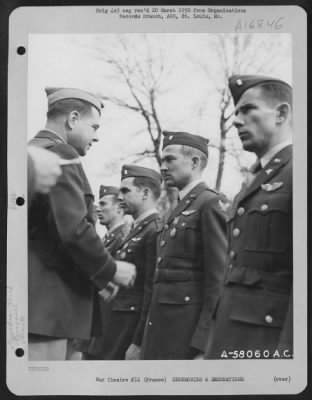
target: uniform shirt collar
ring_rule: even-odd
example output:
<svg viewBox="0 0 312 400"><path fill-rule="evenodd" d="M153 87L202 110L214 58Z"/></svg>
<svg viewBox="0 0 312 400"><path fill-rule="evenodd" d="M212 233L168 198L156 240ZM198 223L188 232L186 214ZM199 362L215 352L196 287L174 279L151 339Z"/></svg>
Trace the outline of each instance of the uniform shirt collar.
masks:
<svg viewBox="0 0 312 400"><path fill-rule="evenodd" d="M63 137L55 131L51 129L48 128L44 128L44 131L47 131L52 133L58 137L63 143L67 144L67 143Z"/></svg>
<svg viewBox="0 0 312 400"><path fill-rule="evenodd" d="M293 143L289 140L283 142L278 144L268 151L264 156L260 158L260 162L263 169L264 168L276 154L289 145L290 145Z"/></svg>
<svg viewBox="0 0 312 400"><path fill-rule="evenodd" d="M151 215L159 212L157 210L156 208L151 208L153 209L150 209L146 211L140 215L138 217L134 222L133 228L134 227L135 227L146 218Z"/></svg>
<svg viewBox="0 0 312 400"><path fill-rule="evenodd" d="M193 181L186 185L183 189L179 191L179 199L181 200L197 185L203 181L201 179L197 179Z"/></svg>
<svg viewBox="0 0 312 400"><path fill-rule="evenodd" d="M111 233L113 231L124 224L124 222L122 221L120 222L119 222L113 225L107 232L107 234Z"/></svg>

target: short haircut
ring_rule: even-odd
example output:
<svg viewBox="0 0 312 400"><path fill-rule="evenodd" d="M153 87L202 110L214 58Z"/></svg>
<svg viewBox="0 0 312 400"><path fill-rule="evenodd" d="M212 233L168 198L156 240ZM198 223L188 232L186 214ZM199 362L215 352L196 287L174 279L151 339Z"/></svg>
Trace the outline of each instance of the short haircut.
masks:
<svg viewBox="0 0 312 400"><path fill-rule="evenodd" d="M73 111L77 111L82 115L84 116L90 114L93 107L90 103L83 100L77 99L64 99L56 102L50 107L47 113L47 117L50 118L57 118L61 116L65 116L67 115Z"/></svg>
<svg viewBox="0 0 312 400"><path fill-rule="evenodd" d="M292 89L291 87L280 82L265 82L261 84L255 86L261 88L263 94L267 99L271 100L275 103L280 102L284 102L289 104L292 109Z"/></svg>
<svg viewBox="0 0 312 400"><path fill-rule="evenodd" d="M161 191L161 187L157 182L150 178L146 177L134 177L133 184L138 187L140 188L144 187L148 187L151 191L155 199L157 199L160 197Z"/></svg>
<svg viewBox="0 0 312 400"><path fill-rule="evenodd" d="M208 161L208 157L200 150L191 146L183 145L181 147L181 153L185 156L190 158L194 157L198 157L200 161L200 169L203 170L206 168Z"/></svg>

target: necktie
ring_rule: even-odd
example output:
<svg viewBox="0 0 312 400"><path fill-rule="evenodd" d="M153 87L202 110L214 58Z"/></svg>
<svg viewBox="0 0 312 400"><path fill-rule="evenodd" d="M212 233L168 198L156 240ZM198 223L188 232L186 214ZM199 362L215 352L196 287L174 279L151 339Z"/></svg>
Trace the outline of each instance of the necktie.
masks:
<svg viewBox="0 0 312 400"><path fill-rule="evenodd" d="M261 171L262 167L260 160L261 159L257 159L256 161L249 169L246 176L246 183L245 183L247 188L250 186L260 171Z"/></svg>

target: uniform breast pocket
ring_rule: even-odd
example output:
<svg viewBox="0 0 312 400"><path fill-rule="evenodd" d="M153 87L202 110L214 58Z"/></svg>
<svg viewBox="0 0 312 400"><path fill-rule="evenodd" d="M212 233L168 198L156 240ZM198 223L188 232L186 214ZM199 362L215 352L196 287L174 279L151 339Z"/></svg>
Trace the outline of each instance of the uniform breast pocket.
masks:
<svg viewBox="0 0 312 400"><path fill-rule="evenodd" d="M182 214L181 219L177 227L182 237L182 243L183 247L181 247L181 242L179 252L183 251L184 254L193 256L199 241L199 212L190 210L192 211L186 211Z"/></svg>
<svg viewBox="0 0 312 400"><path fill-rule="evenodd" d="M116 295L118 296L113 300L112 305L112 310L114 311L127 312L140 312L141 310L142 300L142 296L129 296L123 295L125 296L120 296Z"/></svg>
<svg viewBox="0 0 312 400"><path fill-rule="evenodd" d="M247 226L245 246L245 250L252 251L286 252L289 242L289 234L291 229L290 200L289 202L290 195L287 193L280 193L278 194L271 194L255 207L249 210L248 214L246 215L247 221Z"/></svg>
<svg viewBox="0 0 312 400"><path fill-rule="evenodd" d="M265 326L272 328L279 328L283 326L288 308L289 300L289 296L285 295L268 294L264 295L258 294L236 293L232 298L232 307L230 317L230 319L235 321L253 325Z"/></svg>

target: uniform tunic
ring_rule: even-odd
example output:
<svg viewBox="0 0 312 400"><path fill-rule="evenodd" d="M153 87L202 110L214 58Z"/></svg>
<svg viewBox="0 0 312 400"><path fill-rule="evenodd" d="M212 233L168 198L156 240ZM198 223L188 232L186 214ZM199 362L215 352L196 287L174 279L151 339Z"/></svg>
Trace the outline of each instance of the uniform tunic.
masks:
<svg viewBox="0 0 312 400"><path fill-rule="evenodd" d="M105 247L113 257L115 257L117 252L121 246L126 235L127 229L127 225L125 224L121 224L111 231L108 232L103 239L103 242Z"/></svg>
<svg viewBox="0 0 312 400"><path fill-rule="evenodd" d="M240 357L247 358L247 350L249 358L268 358L274 355L275 350L286 350L285 356L292 354L292 280L293 276L292 231L292 146L288 146L275 155L246 190L239 193L236 198L228 220L229 244L227 259L227 269L224 285L223 294L215 313L215 322L213 338L207 349L206 358L234 358L241 350Z"/></svg>
<svg viewBox="0 0 312 400"><path fill-rule="evenodd" d="M158 241L158 253L151 305L143 339L142 354L142 359L192 359L197 354L204 351L210 332L212 314L219 296L224 271L226 248L226 215L225 211L227 202L224 196L211 190L203 183L199 183L179 202L161 231Z"/></svg>
<svg viewBox="0 0 312 400"><path fill-rule="evenodd" d="M132 230L125 239L120 249L116 255L116 260L126 261L132 263L136 266L137 274L134 286L128 289L120 288L118 293L115 299L105 307L102 307L102 324L104 333L101 338L97 338L89 345L88 354L96 355L98 359L117 360L125 359L125 354L131 343L141 346L142 337L151 297L152 283L155 265L156 253L156 237L158 226L158 214L154 213L145 218L136 226Z"/></svg>
<svg viewBox="0 0 312 400"><path fill-rule="evenodd" d="M96 294L98 290L102 289L113 277L116 271L116 263L105 249L102 241L95 231L93 216L93 194L81 164L63 166L63 174L48 195L36 195L32 200L29 211L28 232L29 238L28 265L29 279L28 283L29 297L28 325L30 333L54 337L67 338L90 338L94 322L99 318L94 315ZM50 149L63 158L70 159L79 157L76 150L53 133L49 131L41 131L32 139L31 144Z"/></svg>

